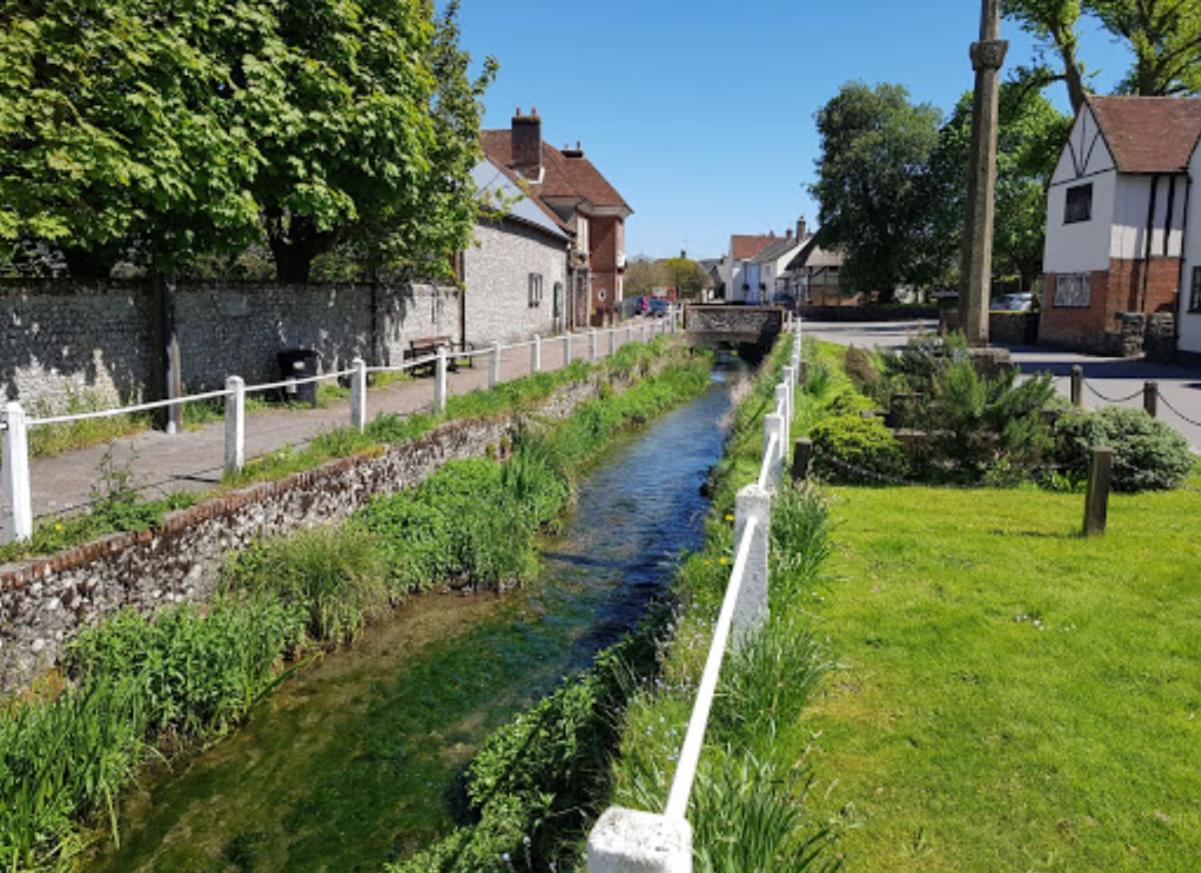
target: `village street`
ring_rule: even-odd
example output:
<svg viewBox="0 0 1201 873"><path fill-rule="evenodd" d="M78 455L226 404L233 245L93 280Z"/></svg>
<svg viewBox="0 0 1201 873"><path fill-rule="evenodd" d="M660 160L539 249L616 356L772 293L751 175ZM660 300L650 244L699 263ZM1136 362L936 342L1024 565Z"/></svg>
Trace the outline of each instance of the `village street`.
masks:
<svg viewBox="0 0 1201 873"><path fill-rule="evenodd" d="M1070 391L1069 376L1073 365L1083 366L1085 379L1084 404L1090 409L1108 405L1120 405L1141 408L1143 383L1147 381L1158 381L1160 394L1159 417L1180 432L1189 442L1194 451L1201 452L1201 371L1184 367L1098 356L1033 347L1015 346L1011 348L1014 363L1021 367L1023 373L1047 372L1055 376L1057 390L1066 397ZM914 320L897 322L804 322L805 334L823 340L866 348L895 349L903 347L911 336L936 330L937 322Z"/></svg>
<svg viewBox="0 0 1201 873"><path fill-rule="evenodd" d="M72 511L88 505L104 458L111 444L113 467L131 471L134 485L144 497L151 498L178 491L203 491L221 482L225 434L222 420L172 436L154 429L104 444L35 460L31 463L32 503L35 517ZM317 436L350 424L349 400L337 400L316 409L274 408L246 414L246 457L250 459L286 446L302 446ZM433 377L420 377L367 391L368 420L384 413L406 415L432 408L434 385ZM491 363L489 353L477 356L474 367L461 366L448 374L448 394L456 395L487 387ZM501 381L509 381L531 373L531 354L528 346L503 351ZM542 341L542 371L559 369L565 364L563 340L553 337ZM587 335L574 335L571 360L586 360L589 353ZM607 336L601 334L600 353L603 358L608 352ZM640 321L632 321L633 338L637 339ZM617 345L624 343L624 331L617 331Z"/></svg>

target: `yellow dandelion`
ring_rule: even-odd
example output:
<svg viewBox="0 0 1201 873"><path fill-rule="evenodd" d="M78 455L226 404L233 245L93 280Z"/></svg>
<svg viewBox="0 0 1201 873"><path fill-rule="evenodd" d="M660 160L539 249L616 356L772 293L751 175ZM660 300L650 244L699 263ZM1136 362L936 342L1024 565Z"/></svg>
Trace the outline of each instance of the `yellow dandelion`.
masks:
<svg viewBox="0 0 1201 873"><path fill-rule="evenodd" d="M56 532L62 532L64 529L64 525L61 523L57 523L53 526Z"/></svg>
<svg viewBox="0 0 1201 873"><path fill-rule="evenodd" d="M725 517L725 521L728 522L732 522L736 519L735 518L733 514L726 514Z"/></svg>
<svg viewBox="0 0 1201 873"><path fill-rule="evenodd" d="M719 559L719 563L723 566L724 566L728 565L729 561L730 560L726 557L724 556Z"/></svg>

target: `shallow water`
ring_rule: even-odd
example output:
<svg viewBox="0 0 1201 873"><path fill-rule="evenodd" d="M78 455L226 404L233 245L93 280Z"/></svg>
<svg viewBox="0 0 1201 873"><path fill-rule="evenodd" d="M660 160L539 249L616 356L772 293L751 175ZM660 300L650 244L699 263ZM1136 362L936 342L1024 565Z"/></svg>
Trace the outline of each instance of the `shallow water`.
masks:
<svg viewBox="0 0 1201 873"><path fill-rule="evenodd" d="M354 648L327 657L280 685L236 734L169 772L152 773L121 805L122 846L108 848L87 867L93 871L187 873L218 871L379 871L384 861L405 857L454 828L462 769L491 732L555 687L564 677L589 665L595 653L629 630L668 581L677 554L700 545L702 516L707 504L699 492L709 467L721 457L722 437L717 425L730 403L719 373L708 393L618 442L579 487L577 505L560 536L547 541L539 580L522 590L505 595L428 595L414 598L364 635Z"/></svg>

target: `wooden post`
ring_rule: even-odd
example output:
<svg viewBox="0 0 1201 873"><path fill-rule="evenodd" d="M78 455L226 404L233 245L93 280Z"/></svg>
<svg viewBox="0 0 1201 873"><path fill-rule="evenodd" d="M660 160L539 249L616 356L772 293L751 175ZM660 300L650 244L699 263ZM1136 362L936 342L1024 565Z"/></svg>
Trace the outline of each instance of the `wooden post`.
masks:
<svg viewBox="0 0 1201 873"><path fill-rule="evenodd" d="M1143 403L1145 412L1153 418L1157 418L1159 392L1158 383L1154 381L1149 381L1144 383L1143 398Z"/></svg>
<svg viewBox="0 0 1201 873"><path fill-rule="evenodd" d="M1083 387L1084 375L1082 366L1078 365L1074 365L1071 370L1071 401L1072 405L1079 408L1083 406Z"/></svg>
<svg viewBox="0 0 1201 873"><path fill-rule="evenodd" d="M795 482L808 481L813 453L813 445L811 440L804 438L795 439L792 467L792 477Z"/></svg>
<svg viewBox="0 0 1201 873"><path fill-rule="evenodd" d="M1103 536L1106 532L1108 503L1111 481L1113 450L1107 447L1093 447L1087 486L1084 526L1085 537Z"/></svg>

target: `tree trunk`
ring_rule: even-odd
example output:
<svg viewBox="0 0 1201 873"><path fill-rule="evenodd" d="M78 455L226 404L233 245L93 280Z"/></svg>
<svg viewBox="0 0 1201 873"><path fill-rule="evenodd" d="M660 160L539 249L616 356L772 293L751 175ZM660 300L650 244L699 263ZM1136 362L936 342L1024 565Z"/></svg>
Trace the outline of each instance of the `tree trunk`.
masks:
<svg viewBox="0 0 1201 873"><path fill-rule="evenodd" d="M317 256L333 249L339 240L339 230L319 230L310 219L302 216L288 216L277 212L268 216L268 240L276 266L277 277L281 282L303 284L309 281L313 261Z"/></svg>

